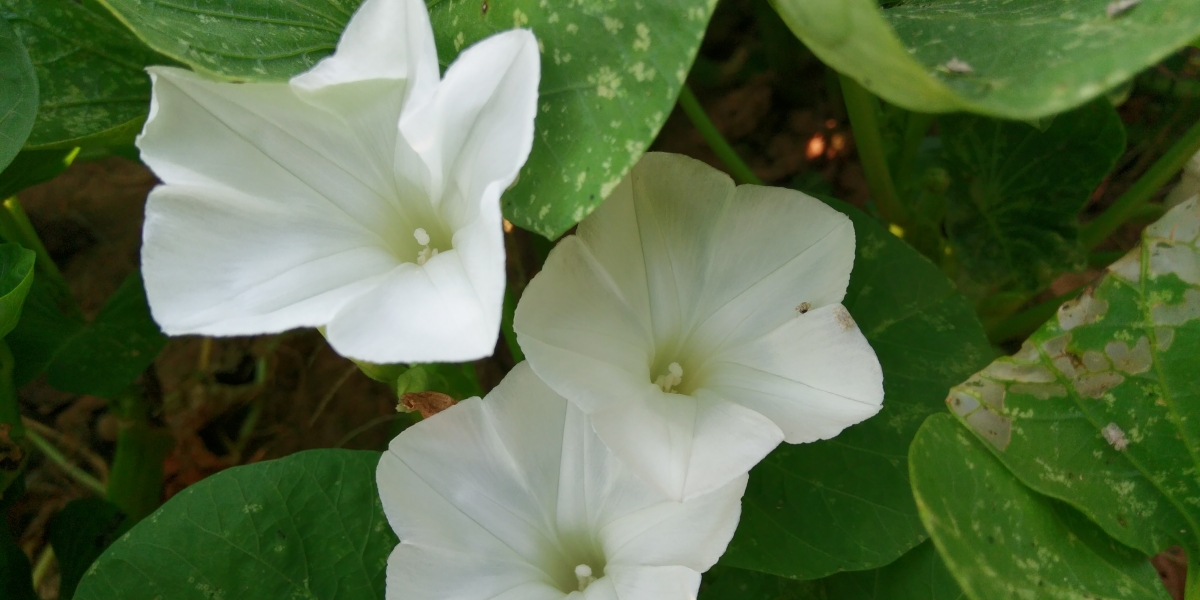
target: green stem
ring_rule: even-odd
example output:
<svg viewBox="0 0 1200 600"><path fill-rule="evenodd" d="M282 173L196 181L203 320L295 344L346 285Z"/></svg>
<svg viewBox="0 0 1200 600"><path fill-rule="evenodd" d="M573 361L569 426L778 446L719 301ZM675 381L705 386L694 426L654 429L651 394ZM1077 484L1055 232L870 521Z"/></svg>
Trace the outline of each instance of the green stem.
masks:
<svg viewBox="0 0 1200 600"><path fill-rule="evenodd" d="M17 198L13 196L0 203L0 233L7 241L16 243L35 252L35 271L38 277L42 277L50 284L49 288L60 311L67 316L80 315L80 309L71 292L70 286L56 265L38 236Z"/></svg>
<svg viewBox="0 0 1200 600"><path fill-rule="evenodd" d="M889 222L903 227L907 225L908 217L897 193L886 158L880 126L878 120L878 99L850 77L839 75L843 96L853 131L856 148L873 199L883 217Z"/></svg>
<svg viewBox="0 0 1200 600"><path fill-rule="evenodd" d="M48 276L65 286L66 281L38 236L15 195L3 201L3 209L0 213L0 218L2 230L11 241L18 243L22 246L35 252L37 258L36 266Z"/></svg>
<svg viewBox="0 0 1200 600"><path fill-rule="evenodd" d="M989 339L994 345L1012 339L1022 339L1029 336L1039 327L1055 315L1058 309L1062 304L1078 295L1082 289L1082 286L1062 295L1038 304L1008 317L989 329L987 333Z"/></svg>
<svg viewBox="0 0 1200 600"><path fill-rule="evenodd" d="M692 122L708 145L727 168L734 179L740 184L764 185L762 181L741 159L712 122L697 99L688 86L684 85L679 96L679 105Z"/></svg>
<svg viewBox="0 0 1200 600"><path fill-rule="evenodd" d="M116 400L116 412L122 419L109 478L106 498L121 509L129 518L136 522L147 516L157 508L160 503L164 477L163 462L173 447L174 439L166 429L152 424L149 417L149 407L139 386L132 386Z"/></svg>
<svg viewBox="0 0 1200 600"><path fill-rule="evenodd" d="M106 488L101 482L75 465L55 447L33 429L26 429L25 436L47 458L79 483L101 495L106 495Z"/></svg>
<svg viewBox="0 0 1200 600"><path fill-rule="evenodd" d="M1088 249L1094 248L1135 215L1154 194L1174 177L1200 148L1200 122L1193 126L1123 194L1107 209L1080 229L1080 241Z"/></svg>
<svg viewBox="0 0 1200 600"><path fill-rule="evenodd" d="M33 568L31 579L33 588L35 591L39 589L46 578L52 565L55 561L55 555L52 547L48 543L43 549L38 558Z"/></svg>
<svg viewBox="0 0 1200 600"><path fill-rule="evenodd" d="M1088 267L1101 269L1115 262L1124 256L1128 252L1124 251L1108 251L1104 252L1093 252L1088 255Z"/></svg>
<svg viewBox="0 0 1200 600"><path fill-rule="evenodd" d="M907 117L902 150L897 166L897 178L911 185L916 169L917 160L920 154L920 148L934 120L933 114L909 112Z"/></svg>

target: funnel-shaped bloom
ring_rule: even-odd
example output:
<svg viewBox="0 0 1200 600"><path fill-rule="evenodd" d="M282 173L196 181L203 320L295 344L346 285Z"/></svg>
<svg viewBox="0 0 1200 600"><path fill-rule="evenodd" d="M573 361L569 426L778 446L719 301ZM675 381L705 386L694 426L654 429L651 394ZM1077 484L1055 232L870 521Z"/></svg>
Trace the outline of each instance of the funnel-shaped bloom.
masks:
<svg viewBox="0 0 1200 600"><path fill-rule="evenodd" d="M577 235L561 241L522 296L514 320L520 343L532 368L549 386L588 413L600 438L634 471L672 497L685 499L714 490L748 470L783 440L795 443L826 439L878 412L882 401L882 372L876 356L840 301L845 294L854 257L854 231L849 219L816 200L789 189L734 185L728 176L688 157L654 153L646 155L594 214L580 224Z"/></svg>
<svg viewBox="0 0 1200 600"><path fill-rule="evenodd" d="M297 327L324 326L331 345L345 356L374 362L459 361L490 355L498 332L505 278L500 195L517 175L531 148L540 66L537 42L528 30L499 33L464 51L440 79L430 19L421 0L366 0L351 19L334 54L287 83L228 83L175 68L152 68L153 96L150 115L138 143L143 161L165 182L151 193L147 206L141 262L153 317L168 334L236 335L275 332Z"/></svg>
<svg viewBox="0 0 1200 600"><path fill-rule="evenodd" d="M747 479L744 475L706 496L682 503L664 498L616 460L596 436L583 413L544 385L523 362L484 400L470 399L410 428L395 439L379 463L377 479L384 510L401 541L388 560L387 600L550 600L568 597L577 600L689 600L695 598L701 573L713 565L725 549L736 527Z"/></svg>

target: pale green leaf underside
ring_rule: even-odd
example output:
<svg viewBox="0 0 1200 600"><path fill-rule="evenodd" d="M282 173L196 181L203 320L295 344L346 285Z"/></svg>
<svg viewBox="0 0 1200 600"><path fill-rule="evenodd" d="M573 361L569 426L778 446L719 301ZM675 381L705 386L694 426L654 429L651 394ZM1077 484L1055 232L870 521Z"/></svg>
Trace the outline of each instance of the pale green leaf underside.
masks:
<svg viewBox="0 0 1200 600"><path fill-rule="evenodd" d="M883 370L885 395L882 412L830 440L798 445L783 444L752 470L739 528L720 564L800 579L814 579L841 571L870 569L889 563L926 539L909 488L906 455L914 433L927 416L943 409L940 401L946 389L986 363L991 354L983 330L969 305L940 270L870 217L842 202L826 201L849 216L855 225L856 245L855 264L844 303L878 355Z"/></svg>
<svg viewBox="0 0 1200 600"><path fill-rule="evenodd" d="M1039 492L1059 498L1079 508L1115 538L1150 555L1176 542L1197 549L1196 525L1200 518L1200 486L1196 477L1200 435L1200 382L1195 373L1200 348L1200 201L1194 200L1177 207L1143 233L1142 246L1111 266L1099 286L1060 308L1057 316L1038 330L1015 356L1002 358L950 392L949 406L994 449L999 459L1021 480Z"/></svg>
<svg viewBox="0 0 1200 600"><path fill-rule="evenodd" d="M924 523L946 565L968 596L976 600L1020 598L1087 598L1095 600L1166 600L1170 598L1147 558L1115 541L1081 515L1060 502L1038 495L1023 485L974 438L949 415L941 414L930 417L918 432L909 453L914 494Z"/></svg>
<svg viewBox="0 0 1200 600"><path fill-rule="evenodd" d="M342 450L317 450L298 453L279 460L232 468L189 487L118 540L96 561L81 582L75 600L151 600L162 597L177 600L231 600L239 598L337 600L376 600L383 597L387 556L398 542L383 515L374 476L380 453Z"/></svg>
<svg viewBox="0 0 1200 600"><path fill-rule="evenodd" d="M670 113L707 26L715 0L659 0L652 2L616 2L605 0L548 3L543 0L480 1L434 0L428 3L442 66L446 67L461 50L491 34L516 27L532 28L542 49L542 77L534 147L517 183L503 197L504 215L515 224L554 239L590 213L642 155ZM102 0L149 46L200 71L234 79L284 80L310 68L334 49L342 30L358 5L357 0L245 0L234 3L217 0Z"/></svg>
<svg viewBox="0 0 1200 600"><path fill-rule="evenodd" d="M923 112L965 111L1011 118L1030 119L1053 114L1081 105L1119 84L1200 36L1200 0L1147 0L1116 16L1107 15L1108 0L957 0L909 1L881 10L877 0L771 0L790 27L825 63L851 76L888 101L908 109ZM971 73L945 66L954 58L970 67Z"/></svg>

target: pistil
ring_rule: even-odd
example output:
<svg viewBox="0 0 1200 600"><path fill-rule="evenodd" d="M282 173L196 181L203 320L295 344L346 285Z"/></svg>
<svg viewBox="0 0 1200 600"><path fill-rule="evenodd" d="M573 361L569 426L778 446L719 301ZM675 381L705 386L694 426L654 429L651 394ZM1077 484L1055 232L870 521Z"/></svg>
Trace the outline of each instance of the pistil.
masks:
<svg viewBox="0 0 1200 600"><path fill-rule="evenodd" d="M581 564L575 567L575 572L578 583L578 591L583 592L592 583L597 580L596 579L590 566L586 564Z"/></svg>

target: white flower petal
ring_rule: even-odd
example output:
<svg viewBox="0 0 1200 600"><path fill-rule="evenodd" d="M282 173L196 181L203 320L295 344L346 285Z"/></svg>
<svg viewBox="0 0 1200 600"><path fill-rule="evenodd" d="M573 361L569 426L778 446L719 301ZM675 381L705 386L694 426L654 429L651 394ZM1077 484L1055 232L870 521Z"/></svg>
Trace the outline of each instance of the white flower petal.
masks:
<svg viewBox="0 0 1200 600"><path fill-rule="evenodd" d="M729 176L693 159L658 153L647 153L630 172L628 186L619 186L595 212L579 226L579 235L593 250L597 259L610 274L645 272L645 280L637 281L624 274L620 280L631 297L637 298L642 288L647 290L654 338L661 341L675 339L687 325L696 321L699 297L695 292L704 285L707 268L713 248L711 242L720 217L726 212L735 188ZM628 235L614 232L629 228L638 231L638 244L627 244ZM619 239L606 241L613 234Z"/></svg>
<svg viewBox="0 0 1200 600"><path fill-rule="evenodd" d="M532 367L545 382L589 414L600 438L639 476L673 498L691 498L720 487L753 466L782 440L803 441L825 438L877 412L883 397L878 363L865 338L843 335L843 327L799 327L793 321L807 314L812 325L827 321L843 299L854 258L854 229L848 217L797 191L751 186L734 187L729 177L692 158L649 152L601 206L579 226L578 235L561 242L523 294L513 324ZM747 375L756 368L768 371L762 377ZM845 402L831 403L831 393Z"/></svg>
<svg viewBox="0 0 1200 600"><path fill-rule="evenodd" d="M767 417L727 401L715 395L698 393L694 396L663 393L652 385L650 391L629 401L592 413L590 418L598 436L626 466L664 495L675 500L690 500L727 485L752 467L781 442L784 434Z"/></svg>
<svg viewBox="0 0 1200 600"><path fill-rule="evenodd" d="M473 539L476 547L469 552L443 547L401 542L388 558L386 596L387 600L441 600L447 598L493 599L497 598L557 600L566 596L562 591L547 584L541 571L524 561L511 559L509 549ZM430 519L444 519L430 523L443 523L448 520L463 528L470 528L474 525L460 515L440 515L431 510ZM402 496L407 501L445 502L439 495L415 493ZM418 481L414 486L428 493L428 488ZM394 494L400 490L387 490Z"/></svg>
<svg viewBox="0 0 1200 600"><path fill-rule="evenodd" d="M740 517L741 502L749 477L744 473L725 486L711 493L698 496L682 503L657 503L610 522L602 531L602 540L610 565L644 565L665 566L680 565L699 572L705 572L717 562L733 535ZM712 524L707 527L698 527L697 524Z"/></svg>
<svg viewBox="0 0 1200 600"><path fill-rule="evenodd" d="M405 228L390 178L381 179L377 149L364 148L338 116L299 100L287 84L234 84L210 81L192 73L175 68L155 67L150 70L154 82L152 111L138 142L142 160L168 185L190 185L237 191L300 209L323 212L331 221L352 221L373 234L372 242L388 248L395 231ZM390 147L382 160L390 158Z"/></svg>
<svg viewBox="0 0 1200 600"><path fill-rule="evenodd" d="M333 346L348 356L373 362L462 361L490 355L499 326L506 275L499 196L516 177L531 148L539 75L537 42L528 30L500 34L463 53L440 83L433 32L422 0L366 0L353 15L333 55L288 83L220 83L181 69L152 67L153 91L150 115L138 143L143 159L165 183L146 231L158 241L147 244L144 260L159 265L146 275L153 310L171 333L259 333L297 326L327 326ZM179 282L198 260L163 233L197 228L179 238L221 245L231 231L240 238L221 248L195 250L206 261L198 285L225 286L190 295L176 292L196 288ZM179 208L185 194L204 198L199 207ZM248 207L226 209L233 202L250 202ZM245 215L247 222L228 224Z"/></svg>
<svg viewBox="0 0 1200 600"><path fill-rule="evenodd" d="M444 78L429 101L406 110L399 123L404 143L421 159L416 171L411 155L403 148L396 152L396 172L416 182L427 176L428 196L441 203L439 210L448 222L460 227L475 218L481 206L497 203L501 193L516 178L532 147L533 123L537 108L537 89L540 76L540 60L536 38L527 30L511 30L490 37L464 50L447 70Z"/></svg>
<svg viewBox="0 0 1200 600"><path fill-rule="evenodd" d="M301 206L293 207L232 191L217 191L210 187L170 186L156 187L149 195L143 232L142 270L152 315L167 334L229 335L276 332L303 326L317 326L326 323L341 306L375 286L396 264L395 258L377 247L363 244L364 233L358 225Z"/></svg>
<svg viewBox="0 0 1200 600"><path fill-rule="evenodd" d="M694 596L699 579L693 568L707 569L724 550L736 526L745 476L692 504L666 500L626 469L593 433L585 415L547 387L523 362L485 400L469 399L407 430L393 441L380 463L377 475L385 513L402 542L389 566L388 598L457 598L469 600L499 597L518 600L517 589L538 598L554 596L537 582L556 588L564 597L625 600L658 597L639 595L688 588ZM575 569L582 564L593 568L597 578L581 595ZM437 589L435 574L446 579L443 589Z"/></svg>
<svg viewBox="0 0 1200 600"><path fill-rule="evenodd" d="M621 600L694 600L700 584L701 574L685 567L676 566L635 567L622 566L611 570L610 578L616 593L615 597Z"/></svg>
<svg viewBox="0 0 1200 600"><path fill-rule="evenodd" d="M692 343L704 348L738 344L764 335L797 315L805 302L809 310L841 302L845 294L854 260L855 236L852 223L847 217L815 199L789 189L746 185L738 187L731 205L709 243L714 251L704 275L695 284L693 292L701 297L697 312L704 320L695 327Z"/></svg>
<svg viewBox="0 0 1200 600"><path fill-rule="evenodd" d="M290 80L293 86L310 92L345 83L379 79L405 80L407 90L404 96L410 101L424 101L436 87L439 76L436 48L427 9L423 0L366 0L356 10L342 34L334 54L321 60L314 68Z"/></svg>
<svg viewBox="0 0 1200 600"><path fill-rule="evenodd" d="M643 320L579 237L564 238L551 252L540 274L530 282L516 310L515 323L519 343L539 376L556 391L571 398L587 413L643 393L652 386L648 368L653 356L653 339L645 328L648 318Z"/></svg>
<svg viewBox="0 0 1200 600"><path fill-rule="evenodd" d="M737 347L724 350L707 369L705 388L767 416L783 430L789 443L801 443L834 437L844 429L877 413L883 400L882 371L875 353L846 310L838 303L799 315L766 336Z"/></svg>
<svg viewBox="0 0 1200 600"><path fill-rule="evenodd" d="M338 353L351 358L381 363L430 362L451 362L481 358L493 352L499 327L500 303L494 303L487 314L463 266L460 252L453 250L435 255L422 266L411 263L400 264L375 288L345 304L329 322L326 331L327 340Z"/></svg>
<svg viewBox="0 0 1200 600"><path fill-rule="evenodd" d="M381 459L377 477L385 513L402 542L422 548L436 548L513 564L540 573L540 566L556 560L553 551L553 523L538 500L539 490L529 490L524 486L523 473L501 459L507 454L505 444L491 427L491 420L481 400L474 398L460 403L437 417L424 421L413 435L397 436ZM560 565L565 571L574 566ZM554 447L542 449L553 453Z"/></svg>

